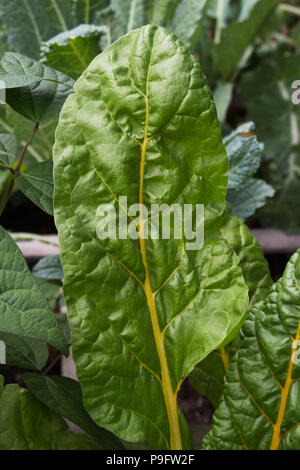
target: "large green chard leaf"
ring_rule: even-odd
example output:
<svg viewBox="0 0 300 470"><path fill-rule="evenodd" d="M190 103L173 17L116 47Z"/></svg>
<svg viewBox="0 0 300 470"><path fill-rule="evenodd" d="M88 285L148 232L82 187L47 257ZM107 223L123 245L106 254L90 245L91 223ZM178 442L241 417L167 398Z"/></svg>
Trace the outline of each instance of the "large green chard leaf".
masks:
<svg viewBox="0 0 300 470"><path fill-rule="evenodd" d="M14 242L4 229L0 226L0 258L1 266L0 301L0 333L9 333L50 343L68 355L68 347L63 335L57 324L56 320L45 299L37 287L31 274L21 253Z"/></svg>
<svg viewBox="0 0 300 470"><path fill-rule="evenodd" d="M242 220L245 220L256 212L257 209L265 205L267 199L274 196L274 189L264 181L253 177L258 170L260 165L264 148L264 145L258 142L254 132L255 128L254 123L250 122L242 125L224 139L224 143L228 154L230 166L227 199L232 209L232 213L237 216Z"/></svg>
<svg viewBox="0 0 300 470"><path fill-rule="evenodd" d="M77 79L94 58L96 56L101 52L99 44L101 37L107 35L107 30L104 26L85 25L83 24L73 29L73 30L61 33L53 38L42 44L41 51L41 58L43 62L57 70L69 75L73 78Z"/></svg>
<svg viewBox="0 0 300 470"><path fill-rule="evenodd" d="M256 123L258 137L265 143L265 158L269 162L268 173L270 181L276 190L276 196L268 205L264 213L263 224L272 225L285 230L294 231L299 231L300 210L296 195L300 182L300 106L292 103L292 83L300 77L300 56L293 54L288 55L281 53L265 56L260 66L245 74L241 83L241 90L243 99L247 106L249 115Z"/></svg>
<svg viewBox="0 0 300 470"><path fill-rule="evenodd" d="M13 47L16 52L38 59L40 51L40 46L42 42L54 36L62 31L66 31L76 26L73 7L73 0L0 0L0 18L7 32L9 44Z"/></svg>
<svg viewBox="0 0 300 470"><path fill-rule="evenodd" d="M291 259L281 280L276 284L267 298L253 307L242 330L241 344L232 362L227 378L223 398L214 418L214 427L204 441L204 449L225 449L300 450L300 411L299 407L300 387L300 365L299 356L300 334L300 250Z"/></svg>
<svg viewBox="0 0 300 470"><path fill-rule="evenodd" d="M26 373L24 378L27 384L34 395L52 411L67 419L86 431L89 436L95 439L102 448L106 450L110 450L124 449L122 443L112 434L102 428L98 427L92 420L83 406L81 389L79 383L69 378L58 376L44 376L36 374L32 374Z"/></svg>
<svg viewBox="0 0 300 470"><path fill-rule="evenodd" d="M74 357L87 411L97 423L130 442L148 442L152 448L189 448L190 442L186 426L177 409L177 393L183 380L192 369L213 350L232 339L239 329L248 305L247 291L236 256L224 239L219 237L217 231L222 224L225 205L228 163L212 98L199 64L173 35L160 28L148 26L129 33L95 59L75 86L75 94L68 98L60 117L54 150L55 216L59 233L65 280L64 288L72 333ZM138 239L99 240L96 235L99 218L98 207L107 202L123 212L123 206L118 199L122 196L128 197L128 207L136 203L150 208L151 204L205 204L205 244L199 251L187 251L185 239L156 240L143 237L144 218L142 210L138 220L143 234L137 234ZM125 210L122 218L129 224L132 220Z"/></svg>
<svg viewBox="0 0 300 470"><path fill-rule="evenodd" d="M75 8L77 23L80 24L97 24L97 14L106 8L109 4L110 0L75 0Z"/></svg>
<svg viewBox="0 0 300 470"><path fill-rule="evenodd" d="M268 264L264 256L260 246L246 225L236 217L230 215L221 230L222 235L234 250L238 256L245 281L249 289L249 308L267 297L273 283ZM212 353L194 369L190 376L193 384L196 389L209 398L214 407L218 406L224 387L224 378L228 368L233 352L236 347L236 341L221 350Z"/></svg>
<svg viewBox="0 0 300 470"><path fill-rule="evenodd" d="M27 390L20 388L16 385L8 385L3 388L3 377L0 376L0 450L101 450L101 446L88 437L80 435L70 432L67 425L62 418L51 412L46 406L41 403Z"/></svg>
<svg viewBox="0 0 300 470"><path fill-rule="evenodd" d="M33 121L38 122L50 119L53 115L58 114L64 102L69 94L72 93L74 81L68 76L34 60L18 54L9 52L2 57L0 65L0 80L4 82L6 87L6 101L12 108L20 114Z"/></svg>

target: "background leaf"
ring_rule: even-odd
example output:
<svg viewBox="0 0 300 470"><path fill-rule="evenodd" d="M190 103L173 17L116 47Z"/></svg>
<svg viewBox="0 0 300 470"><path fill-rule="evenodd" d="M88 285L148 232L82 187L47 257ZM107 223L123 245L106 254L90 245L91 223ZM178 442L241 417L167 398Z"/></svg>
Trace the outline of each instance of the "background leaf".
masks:
<svg viewBox="0 0 300 470"><path fill-rule="evenodd" d="M53 193L54 189L53 176L53 162L41 162L16 175L15 180L17 187L30 199L38 206L48 214L53 215Z"/></svg>
<svg viewBox="0 0 300 470"><path fill-rule="evenodd" d="M46 342L56 347L66 354L68 354L68 350L66 342L58 326L55 318L46 301L36 285L32 276L21 253L13 241L4 229L0 226L0 262L1 272L0 295L0 331L4 333L12 333L27 338L31 338Z"/></svg>
<svg viewBox="0 0 300 470"><path fill-rule="evenodd" d="M7 385L5 388L1 387L0 394L0 450L99 450L102 448L94 441L87 437L70 432L65 421L49 410L46 406L41 403L27 390L20 388L16 385Z"/></svg>
<svg viewBox="0 0 300 470"><path fill-rule="evenodd" d="M74 81L69 77L27 57L14 53L5 53L1 60L0 67L0 79L5 83L6 89L6 101L18 113L35 122L39 122L43 119L48 119L59 112L68 95L72 92Z"/></svg>
<svg viewBox="0 0 300 470"><path fill-rule="evenodd" d="M120 441L112 434L102 428L98 427L92 420L84 408L82 402L82 393L79 383L69 378L58 376L44 376L36 374L31 374L27 373L24 378L26 383L35 396L53 412L56 413L74 423L82 429L100 445L103 450L121 450L125 448Z"/></svg>
<svg viewBox="0 0 300 470"><path fill-rule="evenodd" d="M64 275L59 255L55 255L49 256L43 258L37 262L32 271L33 275L39 278L50 280L62 280L64 277Z"/></svg>

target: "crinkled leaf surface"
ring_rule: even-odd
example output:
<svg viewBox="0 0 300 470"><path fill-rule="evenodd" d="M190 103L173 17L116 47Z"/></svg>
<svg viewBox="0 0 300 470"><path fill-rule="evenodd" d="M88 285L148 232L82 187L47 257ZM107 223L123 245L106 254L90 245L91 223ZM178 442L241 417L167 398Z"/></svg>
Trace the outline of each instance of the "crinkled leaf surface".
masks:
<svg viewBox="0 0 300 470"><path fill-rule="evenodd" d="M259 168L261 161L264 148L263 144L258 142L254 134L255 128L254 123L250 122L242 125L224 139L224 143L228 154L230 166L227 199L232 209L232 213L242 220L246 220L249 217L254 214L257 209L265 205L267 198L273 197L275 191L272 187L264 181L253 177Z"/></svg>
<svg viewBox="0 0 300 470"><path fill-rule="evenodd" d="M33 267L32 274L37 277L42 279L53 280L59 280L63 279L64 275L61 263L60 256L58 255L49 256L45 257L38 261L38 263Z"/></svg>
<svg viewBox="0 0 300 470"><path fill-rule="evenodd" d="M119 439L112 434L102 428L98 427L92 420L83 406L82 399L82 394L80 386L78 382L69 378L58 376L44 376L36 374L31 374L27 373L24 377L26 383L34 395L52 411L69 420L87 432L89 436L95 439L104 450L110 450L125 449Z"/></svg>
<svg viewBox="0 0 300 470"><path fill-rule="evenodd" d="M269 267L259 244L246 225L236 217L230 215L221 230L222 235L234 250L240 260L240 264L244 277L246 283L249 289L249 306L250 308L267 297L273 283L270 273ZM224 378L228 364L236 347L236 340L234 343L229 345L222 351L225 355L225 360L220 351L215 351L195 367L190 377L195 388L209 398L215 408L219 404L224 388Z"/></svg>
<svg viewBox="0 0 300 470"><path fill-rule="evenodd" d="M50 215L53 215L53 193L54 189L53 176L53 163L49 161L39 163L16 175L15 180L17 187L30 199L38 206Z"/></svg>
<svg viewBox="0 0 300 470"><path fill-rule="evenodd" d="M9 105L20 114L33 121L38 122L48 119L59 112L68 95L72 93L74 81L68 76L28 57L16 53L8 52L2 57L0 65L0 79L5 83L6 89L6 100Z"/></svg>
<svg viewBox="0 0 300 470"><path fill-rule="evenodd" d="M8 385L4 388L2 378L0 388L0 450L101 450L101 447L93 440L88 437L80 435L70 432L67 425L64 420L52 412L35 398L31 392L15 385Z"/></svg>
<svg viewBox="0 0 300 470"><path fill-rule="evenodd" d="M225 204L228 164L212 98L199 64L173 35L161 28L148 26L132 32L118 41L93 61L76 85L74 95L69 98L61 113L54 152L55 170L55 216L59 233L65 280L64 288L72 333L74 357L87 411L96 422L130 442L148 442L152 448L189 448L190 443L183 417L178 415L176 397L182 381L198 362L223 343L230 340L239 328L248 305L247 292L236 256L227 243L215 233L222 223ZM99 219L98 209L101 204L110 202L129 224L133 219L120 202L121 195L128 197L128 206L144 204L149 210L152 204L205 204L205 245L199 250L187 251L185 239L156 240L143 238L146 217L141 211L139 223L142 233L137 233L139 239L97 239L96 232Z"/></svg>
<svg viewBox="0 0 300 470"><path fill-rule="evenodd" d="M68 355L67 344L61 331L58 326L54 315L42 294L35 283L33 278L20 251L12 239L4 229L0 226L0 255L1 265L0 300L0 332L9 333L50 343Z"/></svg>
<svg viewBox="0 0 300 470"><path fill-rule="evenodd" d="M77 79L94 58L96 56L101 52L99 44L101 36L105 35L107 32L106 28L101 26L87 25L83 24L71 30L61 33L48 41L42 44L41 51L42 61L53 68L62 72L74 78Z"/></svg>
<svg viewBox="0 0 300 470"><path fill-rule="evenodd" d="M267 298L253 307L242 330L242 341L227 375L223 399L215 414L213 428L204 441L204 449L217 449L300 450L300 410L299 406L300 390L300 364L299 360L300 330L300 250L291 259L281 280L276 284Z"/></svg>

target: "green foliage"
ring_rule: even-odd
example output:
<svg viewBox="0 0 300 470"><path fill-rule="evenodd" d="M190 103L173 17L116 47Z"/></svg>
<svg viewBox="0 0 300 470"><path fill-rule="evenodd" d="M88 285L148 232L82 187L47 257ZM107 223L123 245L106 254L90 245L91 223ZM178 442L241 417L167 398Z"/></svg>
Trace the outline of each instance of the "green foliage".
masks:
<svg viewBox="0 0 300 470"><path fill-rule="evenodd" d="M107 31L105 27L86 25L81 25L72 30L61 33L48 41L42 44L41 51L41 60L49 66L66 74L75 79L77 79L90 63L101 51L99 45L101 37L106 35Z"/></svg>
<svg viewBox="0 0 300 470"><path fill-rule="evenodd" d="M53 192L54 188L53 177L53 166L52 162L41 162L16 175L15 180L17 187L30 199L43 210L53 216Z"/></svg>
<svg viewBox="0 0 300 470"><path fill-rule="evenodd" d="M241 267L246 284L249 290L249 309L257 303L266 298L272 286L272 280L269 269L268 263L265 259L261 248L249 229L236 217L228 216L227 220L221 230L222 235L233 249L239 258L239 266ZM190 376L194 387L209 398L214 407L218 405L222 395L224 386L224 381L227 365L230 361L233 353L237 346L237 340L234 343L227 346L223 351L227 360L224 365L224 359L220 351L215 351L211 354L199 364L195 368Z"/></svg>
<svg viewBox="0 0 300 470"><path fill-rule="evenodd" d="M242 220L245 220L255 213L257 209L265 205L267 198L271 198L274 194L274 189L264 181L253 177L260 167L264 145L258 142L256 136L253 134L255 127L253 123L248 123L238 127L238 128L223 140L228 154L230 166L227 199L232 209L233 214L237 216Z"/></svg>
<svg viewBox="0 0 300 470"><path fill-rule="evenodd" d="M3 377L0 384L0 450L101 450L101 447L93 440L88 437L79 435L70 432L65 421L51 411L34 397L30 392L15 385L8 385L3 388Z"/></svg>
<svg viewBox="0 0 300 470"><path fill-rule="evenodd" d="M263 62L256 68L244 74L241 86L242 96L247 106L249 115L255 122L258 136L265 144L264 154L268 167L268 176L269 180L276 190L276 197L269 203L264 215L263 222L290 231L298 231L300 226L300 214L298 201L296 197L300 182L300 142L299 138L300 132L300 107L292 102L292 83L300 76L299 55L292 54L286 55L281 53L275 54L268 54L263 57Z"/></svg>
<svg viewBox="0 0 300 470"><path fill-rule="evenodd" d="M300 449L300 440L299 381L300 377L299 354L300 322L300 250L290 259L283 277L274 287L266 299L253 307L242 330L240 346L232 362L226 380L225 389L222 401L215 414L213 429L204 440L204 449L219 449L296 450Z"/></svg>
<svg viewBox="0 0 300 470"><path fill-rule="evenodd" d="M14 242L4 229L0 227L0 262L1 272L0 295L0 332L14 334L26 338L31 338L51 344L68 355L68 350L66 342L58 326L54 316L42 294L37 287L22 255Z"/></svg>
<svg viewBox="0 0 300 470"><path fill-rule="evenodd" d="M38 341L34 339L9 333L4 333L0 332L0 340L5 342L6 348L6 354L5 361L7 365L20 367L21 368L33 370L41 370L45 365L48 359L48 348L45 342Z"/></svg>
<svg viewBox="0 0 300 470"><path fill-rule="evenodd" d="M6 87L6 101L18 113L35 122L48 119L59 112L68 95L72 92L73 80L69 77L27 57L14 53L9 52L5 54L1 60L0 67L0 80L4 82Z"/></svg>
<svg viewBox="0 0 300 470"><path fill-rule="evenodd" d="M55 255L53 256L48 256L39 260L32 270L32 274L37 277L42 279L53 280L63 280L64 276L59 255Z"/></svg>
<svg viewBox="0 0 300 470"><path fill-rule="evenodd" d="M120 450L124 449L123 445L114 435L103 429L98 427L92 420L84 408L82 402L82 393L79 383L69 378L58 376L50 376L46 377L41 375L27 373L24 378L29 388L34 395L53 412L67 419L77 425L99 444L100 447L105 450Z"/></svg>
<svg viewBox="0 0 300 470"><path fill-rule="evenodd" d="M57 131L54 153L55 199L55 215L60 237L61 253L65 276L64 288L73 340L73 353L87 411L96 422L128 441L149 443L152 448L189 448L191 444L183 417L178 414L176 396L183 380L193 367L213 350L231 340L238 331L248 305L247 291L238 262L238 258L217 231L222 224L225 207L227 159L211 95L199 65L176 38L160 28L148 26L130 33L100 55L89 67L75 86L75 93L64 106ZM186 251L186 240L130 240L99 240L95 234L99 217L97 209L105 201L119 209L118 198L121 194L128 196L128 206L137 202L150 208L152 203L205 204L205 238L207 242L200 251Z"/></svg>

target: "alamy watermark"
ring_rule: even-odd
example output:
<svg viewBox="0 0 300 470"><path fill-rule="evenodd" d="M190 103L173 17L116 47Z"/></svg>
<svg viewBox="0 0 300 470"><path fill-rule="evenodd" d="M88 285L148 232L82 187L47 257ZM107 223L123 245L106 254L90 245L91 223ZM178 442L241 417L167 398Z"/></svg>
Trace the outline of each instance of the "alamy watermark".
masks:
<svg viewBox="0 0 300 470"><path fill-rule="evenodd" d="M0 340L0 365L2 365L6 364L6 345L4 341Z"/></svg>
<svg viewBox="0 0 300 470"><path fill-rule="evenodd" d="M296 105L299 105L300 103L300 80L295 80L292 84L292 103Z"/></svg>
<svg viewBox="0 0 300 470"><path fill-rule="evenodd" d="M5 82L4 82L0 80L0 105L6 104L6 89Z"/></svg>
<svg viewBox="0 0 300 470"><path fill-rule="evenodd" d="M104 204L100 206L97 211L97 226L96 231L97 235L100 240L133 239L131 240L146 239L156 240L160 239L167 240L173 239L178 240L184 240L186 244L186 250L200 250L204 243L204 204L198 204L194 205L190 204L173 204L171 207L166 204L152 204L149 212L144 204L134 204L128 207L128 201L126 196L122 196L118 198L119 208L117 212L113 204Z"/></svg>

